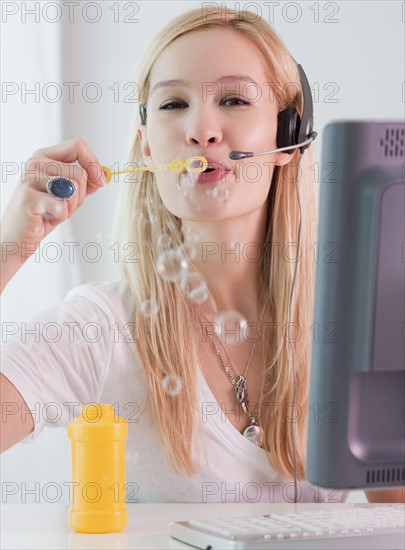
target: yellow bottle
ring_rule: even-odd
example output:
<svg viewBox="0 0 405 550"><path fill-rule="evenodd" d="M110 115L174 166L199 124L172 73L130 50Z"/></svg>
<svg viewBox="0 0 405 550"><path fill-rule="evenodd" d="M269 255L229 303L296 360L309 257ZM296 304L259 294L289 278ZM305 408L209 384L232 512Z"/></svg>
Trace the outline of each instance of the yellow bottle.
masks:
<svg viewBox="0 0 405 550"><path fill-rule="evenodd" d="M128 430L127 422L122 417L115 417L113 405L92 403L83 407L81 415L68 424L68 434L71 441L72 497L72 505L69 511L69 526L76 531L87 533L102 533L120 531L126 526L128 519L128 514L125 502L125 447Z"/></svg>

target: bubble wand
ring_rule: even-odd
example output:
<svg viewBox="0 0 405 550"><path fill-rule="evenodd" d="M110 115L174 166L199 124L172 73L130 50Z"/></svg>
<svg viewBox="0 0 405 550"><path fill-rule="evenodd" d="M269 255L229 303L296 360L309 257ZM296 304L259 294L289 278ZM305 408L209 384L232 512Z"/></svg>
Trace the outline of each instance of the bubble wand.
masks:
<svg viewBox="0 0 405 550"><path fill-rule="evenodd" d="M101 167L109 184L113 175L135 172L146 171L150 171L160 169L165 169L169 168L176 173L180 173L184 168L190 172L202 172L207 168L208 164L207 159L201 156L196 156L194 157L190 157L184 162L179 159L174 159L170 164L151 166L145 166L119 171L113 171L106 166L101 165ZM76 183L72 179L58 176L56 176L49 179L46 185L46 188L49 194L54 198L58 200L68 200L74 196L77 191ZM193 168L192 163L197 161L201 164ZM94 187L99 187L89 181L87 183Z"/></svg>

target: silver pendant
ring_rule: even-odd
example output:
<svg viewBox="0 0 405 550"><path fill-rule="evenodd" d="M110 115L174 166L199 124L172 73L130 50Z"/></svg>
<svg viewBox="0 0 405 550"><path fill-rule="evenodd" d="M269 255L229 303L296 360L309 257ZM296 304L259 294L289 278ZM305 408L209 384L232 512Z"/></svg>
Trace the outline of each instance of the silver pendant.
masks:
<svg viewBox="0 0 405 550"><path fill-rule="evenodd" d="M247 390L246 381L244 377L243 376L239 376L235 386L236 392L236 398L239 404L241 404L245 409L247 398Z"/></svg>
<svg viewBox="0 0 405 550"><path fill-rule="evenodd" d="M258 426L254 424L252 424L246 428L243 433L244 437L245 437L253 443L258 446L261 447L262 441L262 433L263 433L262 429Z"/></svg>

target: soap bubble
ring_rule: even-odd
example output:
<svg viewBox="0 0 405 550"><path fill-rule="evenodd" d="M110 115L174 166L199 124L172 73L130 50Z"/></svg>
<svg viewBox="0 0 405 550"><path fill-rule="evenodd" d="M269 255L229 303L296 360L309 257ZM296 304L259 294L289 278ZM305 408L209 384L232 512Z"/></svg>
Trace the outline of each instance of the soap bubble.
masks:
<svg viewBox="0 0 405 550"><path fill-rule="evenodd" d="M52 212L44 212L46 213L41 212L43 217L44 221L47 221L52 220L59 217L62 213L63 209L62 205L59 200L53 207L52 205Z"/></svg>
<svg viewBox="0 0 405 550"><path fill-rule="evenodd" d="M195 186L196 186L199 174L197 173L190 173L181 173L177 174L177 182L176 186L179 192L186 196L192 191Z"/></svg>
<svg viewBox="0 0 405 550"><path fill-rule="evenodd" d="M45 228L42 226L37 226L34 231L35 235L39 236L43 236L45 231Z"/></svg>
<svg viewBox="0 0 405 550"><path fill-rule="evenodd" d="M164 234L160 234L157 239L157 244L158 248L163 250L165 249L169 249L174 245L173 241L169 235Z"/></svg>
<svg viewBox="0 0 405 550"><path fill-rule="evenodd" d="M142 202L144 206L136 209L132 213L132 219L133 223L138 223L142 226L145 227L158 224L159 220L157 213L158 209L153 205L152 199L145 198Z"/></svg>
<svg viewBox="0 0 405 550"><path fill-rule="evenodd" d="M188 226L182 227L182 231L184 242L192 244L196 244L200 242L201 239L199 235L195 232Z"/></svg>
<svg viewBox="0 0 405 550"><path fill-rule="evenodd" d="M186 199L189 203L197 212L204 213L208 213L227 201L230 195L230 193L226 183L220 181L211 183L197 183L199 173L181 173L177 175L177 189Z"/></svg>
<svg viewBox="0 0 405 550"><path fill-rule="evenodd" d="M206 282L200 274L196 272L193 272L184 274L180 282L180 287L183 293L193 302L200 304L206 301L209 297L209 293Z"/></svg>
<svg viewBox="0 0 405 550"><path fill-rule="evenodd" d="M209 293L207 287L203 284L202 283L199 287L192 289L189 293L189 297L191 301L200 304L208 300L209 296Z"/></svg>
<svg viewBox="0 0 405 550"><path fill-rule="evenodd" d="M131 449L129 451L127 448L126 457L126 463L130 465L134 465L135 463L139 461L140 455L139 451Z"/></svg>
<svg viewBox="0 0 405 550"><path fill-rule="evenodd" d="M46 213L46 206L45 201L41 200L37 202L37 209L38 213L42 215Z"/></svg>
<svg viewBox="0 0 405 550"><path fill-rule="evenodd" d="M110 240L111 236L111 234L110 233L98 232L96 236L96 240L99 242L107 242Z"/></svg>
<svg viewBox="0 0 405 550"><path fill-rule="evenodd" d="M146 209L147 208L153 209L154 207L154 203L152 198L151 198L145 197L142 202Z"/></svg>
<svg viewBox="0 0 405 550"><path fill-rule="evenodd" d="M230 345L240 343L243 338L243 332L247 325L247 321L242 314L233 310L226 311L219 314L215 322L215 331L223 343Z"/></svg>
<svg viewBox="0 0 405 550"><path fill-rule="evenodd" d="M178 376L174 375L166 375L162 380L162 386L164 390L168 395L172 396L176 396L181 392L182 388L182 384L181 380Z"/></svg>
<svg viewBox="0 0 405 550"><path fill-rule="evenodd" d="M155 317L158 312L159 308L155 301L151 300L147 300L143 301L141 305L141 313L142 313L144 317Z"/></svg>
<svg viewBox="0 0 405 550"><path fill-rule="evenodd" d="M228 189L224 187L217 186L215 187L207 190L207 194L218 200L219 202L224 203L229 199L230 193L229 189Z"/></svg>
<svg viewBox="0 0 405 550"><path fill-rule="evenodd" d="M192 260L197 257L197 250L201 240L200 236L189 227L185 226L182 230L183 240L181 247L185 255Z"/></svg>
<svg viewBox="0 0 405 550"><path fill-rule="evenodd" d="M157 215L155 214L150 214L149 217L149 222L152 226L153 225L158 223L158 219L159 219Z"/></svg>
<svg viewBox="0 0 405 550"><path fill-rule="evenodd" d="M62 213L63 209L62 204L58 202L54 207L53 211L54 213L54 215L58 215Z"/></svg>
<svg viewBox="0 0 405 550"><path fill-rule="evenodd" d="M164 279L170 281L179 281L188 267L187 261L180 248L178 248L167 250L159 254L156 264L157 273Z"/></svg>
<svg viewBox="0 0 405 550"><path fill-rule="evenodd" d="M196 258L197 254L197 248L193 244L189 242L185 242L180 245L180 249L181 249L185 256L192 260Z"/></svg>
<svg viewBox="0 0 405 550"><path fill-rule="evenodd" d="M134 223L138 223L142 226L145 226L149 224L148 218L141 210L137 209L135 209L132 215L132 219Z"/></svg>

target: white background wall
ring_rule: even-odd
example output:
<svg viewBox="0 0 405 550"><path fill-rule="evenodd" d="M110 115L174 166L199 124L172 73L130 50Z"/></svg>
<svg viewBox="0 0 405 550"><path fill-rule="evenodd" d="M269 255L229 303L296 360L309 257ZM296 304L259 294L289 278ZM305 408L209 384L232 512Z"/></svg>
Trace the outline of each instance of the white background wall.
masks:
<svg viewBox="0 0 405 550"><path fill-rule="evenodd" d="M2 134L1 152L2 172L1 191L2 213L10 200L19 174L8 175L37 149L76 137L84 138L104 165L123 164L130 137L129 132L137 97L125 103L124 99L132 91L138 59L157 30L176 15L193 7L201 6L201 2L113 2L100 0L96 2L80 2L80 7L69 1L2 2L2 100L1 104ZM273 24L297 61L303 65L315 94L315 128L321 136L325 124L336 119L402 119L404 115L404 26L403 3L399 1L279 2L226 2L230 7L255 11ZM49 235L41 245L38 263L31 257L7 287L2 297L2 323L20 322L48 306L62 300L70 288L91 280L108 278L115 273L108 241L119 183L114 183L89 198L73 217ZM23 488L34 488L34 483L63 482L69 481L69 446L65 430L46 430L34 444L19 444L1 456L2 482L15 482L19 488L16 495L1 502L21 502ZM83 259L81 253L89 242L98 242L103 253L99 262L91 263ZM63 242L80 242L73 263L69 262L68 249ZM57 248L46 248L52 242L62 253L60 261L52 262ZM54 102L56 88L49 83L57 83L62 91L62 98ZM320 160L322 138L318 138L314 146ZM365 500L361 491L352 493L351 500ZM73 102L69 101L69 83L75 83ZM102 96L94 102L96 88L88 83L95 83ZM37 87L38 95L24 93ZM34 496L27 495L26 502L35 502ZM118 99L111 88L119 91Z"/></svg>

